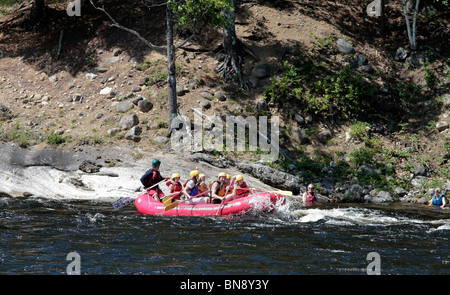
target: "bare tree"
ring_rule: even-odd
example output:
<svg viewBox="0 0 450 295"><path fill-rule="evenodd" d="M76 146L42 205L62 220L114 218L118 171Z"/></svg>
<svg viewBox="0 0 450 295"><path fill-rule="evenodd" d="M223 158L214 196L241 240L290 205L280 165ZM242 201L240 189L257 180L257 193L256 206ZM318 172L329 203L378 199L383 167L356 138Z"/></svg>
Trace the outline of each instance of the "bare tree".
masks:
<svg viewBox="0 0 450 295"><path fill-rule="evenodd" d="M166 49L167 56L168 82L168 102L169 108L168 117L169 129L171 125L172 119L178 115L177 97L176 90L176 79L175 56L176 47L174 46L173 27L173 14L171 9L167 2L160 3L155 5L165 5L166 7L166 33L167 45L156 45L144 38L139 32L121 25L102 7L98 7L90 0L91 5L96 9L103 12L111 21L110 25L116 27L134 35L135 36L150 48L159 49ZM156 4L151 5L147 3L147 6L150 8Z"/></svg>
<svg viewBox="0 0 450 295"><path fill-rule="evenodd" d="M186 1L175 1L173 0L152 2L143 0L148 8L166 5L166 46L156 45L144 38L141 34L134 30L121 25L102 7L97 7L93 2L93 0L89 0L92 6L96 9L106 14L111 21L111 25L126 31L134 35L151 48L166 49L167 54L168 84L168 103L169 107L168 114L168 125L170 129L173 118L179 115L177 102L176 81L176 69L175 64L176 50L182 46L195 36L196 32L196 27L197 21L206 24L210 22L214 25L223 25L222 17L217 16L221 14L215 10L219 7L223 7L227 0L208 0ZM192 25L192 34L177 46L174 43L174 24L176 17L173 12L173 8L182 15L181 22L184 25Z"/></svg>
<svg viewBox="0 0 450 295"><path fill-rule="evenodd" d="M403 8L405 16L407 29L408 36L410 43L411 49L413 50L417 50L416 31L416 26L417 12L418 14L420 0L416 0L415 7L413 15L413 19L412 28L411 27L408 14L407 4L405 0L402 0L403 4Z"/></svg>

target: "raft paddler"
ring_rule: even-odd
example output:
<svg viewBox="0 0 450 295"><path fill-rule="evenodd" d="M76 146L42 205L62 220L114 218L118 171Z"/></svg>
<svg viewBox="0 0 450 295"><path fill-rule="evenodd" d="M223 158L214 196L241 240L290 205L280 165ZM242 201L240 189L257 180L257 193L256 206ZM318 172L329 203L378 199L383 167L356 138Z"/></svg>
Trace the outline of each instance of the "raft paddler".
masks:
<svg viewBox="0 0 450 295"><path fill-rule="evenodd" d="M161 202L161 199L164 198L164 194L160 188L158 187L160 186L153 186L164 180L168 180L170 178L163 178L160 173L159 170L161 163L161 161L155 158L152 162L152 168L146 171L144 175L142 176L140 180L143 185L145 189L152 187L152 188L148 190L148 193L156 200Z"/></svg>
<svg viewBox="0 0 450 295"><path fill-rule="evenodd" d="M226 182L227 174L223 172L222 172L218 174L218 180L217 180L210 184L210 191L211 203L221 203L225 200L229 200L234 197L232 194L228 194L225 196L227 192L227 187ZM228 193L230 190L229 188ZM230 178L231 180L231 175Z"/></svg>
<svg viewBox="0 0 450 295"><path fill-rule="evenodd" d="M187 181L185 182L185 186L183 192L186 202L184 203L189 204L202 204L209 203L210 201L209 197L205 196L204 195L200 196L199 187L199 174L200 174L198 170L193 170L189 173L191 178ZM200 197L195 197L198 196Z"/></svg>
<svg viewBox="0 0 450 295"><path fill-rule="evenodd" d="M230 186L231 182L231 175L227 174L226 175L225 184L227 187ZM230 193L233 191L233 187L229 187L228 190L229 194Z"/></svg>
<svg viewBox="0 0 450 295"><path fill-rule="evenodd" d="M200 173L199 176L199 186L198 184L199 193L201 193L205 192L209 190L208 186L206 184L206 175L202 173Z"/></svg>
<svg viewBox="0 0 450 295"><path fill-rule="evenodd" d="M236 175L235 178L236 182L234 186L233 193L233 195L237 198L242 198L247 196L250 194L250 190L244 180L243 175Z"/></svg>
<svg viewBox="0 0 450 295"><path fill-rule="evenodd" d="M180 174L178 173L173 173L171 177L171 180L166 183L166 186L167 184L169 190L169 194L173 194L174 193L179 192L179 193L172 195L172 202L177 201L179 201L181 197L183 194L182 189L183 191L183 187L180 181Z"/></svg>

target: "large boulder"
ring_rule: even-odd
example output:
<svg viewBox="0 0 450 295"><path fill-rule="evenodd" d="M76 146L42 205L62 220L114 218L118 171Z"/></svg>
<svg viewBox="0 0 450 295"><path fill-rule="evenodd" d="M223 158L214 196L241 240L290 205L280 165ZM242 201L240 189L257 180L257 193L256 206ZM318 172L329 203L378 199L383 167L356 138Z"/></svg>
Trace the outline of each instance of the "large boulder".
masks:
<svg viewBox="0 0 450 295"><path fill-rule="evenodd" d="M340 51L347 54L351 54L355 53L355 51L352 45L347 42L347 41L341 38L338 38L336 42L336 44L339 50Z"/></svg>
<svg viewBox="0 0 450 295"><path fill-rule="evenodd" d="M136 114L132 113L125 116L120 120L119 125L122 130L127 130L139 124L139 120Z"/></svg>
<svg viewBox="0 0 450 295"><path fill-rule="evenodd" d="M283 172L262 164L254 163L243 163L237 163L238 169L245 173L251 174L253 176L259 179L265 183L269 185L283 190L287 190L291 191L295 195L299 195L301 187L300 184L300 177L296 176Z"/></svg>
<svg viewBox="0 0 450 295"><path fill-rule="evenodd" d="M267 63L263 62L258 64L253 68L251 75L256 78L261 78L259 79L265 78L271 75L272 71L271 66Z"/></svg>

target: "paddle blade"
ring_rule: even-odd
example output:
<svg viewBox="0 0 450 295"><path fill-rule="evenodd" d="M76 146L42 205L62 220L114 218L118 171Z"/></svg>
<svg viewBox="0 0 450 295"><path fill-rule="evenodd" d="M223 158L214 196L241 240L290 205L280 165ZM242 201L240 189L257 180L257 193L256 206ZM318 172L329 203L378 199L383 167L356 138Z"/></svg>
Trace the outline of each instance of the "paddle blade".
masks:
<svg viewBox="0 0 450 295"><path fill-rule="evenodd" d="M133 202L133 199L129 197L127 197L122 199L121 199L113 203L113 207L116 211L117 210Z"/></svg>
<svg viewBox="0 0 450 295"><path fill-rule="evenodd" d="M173 203L167 206L165 206L165 211L168 211L178 206L179 204L180 203L176 202L174 203Z"/></svg>
<svg viewBox="0 0 450 295"><path fill-rule="evenodd" d="M173 197L169 196L165 196L167 197L164 197L162 201L165 207L166 206L167 206L172 203L172 201Z"/></svg>

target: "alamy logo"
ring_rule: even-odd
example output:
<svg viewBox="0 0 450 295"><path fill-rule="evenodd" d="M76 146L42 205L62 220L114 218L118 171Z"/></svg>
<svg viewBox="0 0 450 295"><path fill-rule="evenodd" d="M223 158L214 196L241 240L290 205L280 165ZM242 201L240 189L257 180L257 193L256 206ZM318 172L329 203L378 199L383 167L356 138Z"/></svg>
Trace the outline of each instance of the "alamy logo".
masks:
<svg viewBox="0 0 450 295"><path fill-rule="evenodd" d="M71 17L74 16L81 16L81 0L75 0L71 2L70 2L67 7L66 9L67 15Z"/></svg>
<svg viewBox="0 0 450 295"><path fill-rule="evenodd" d="M374 0L373 2L369 3L366 9L366 13L369 14L367 15L372 17L375 16L377 17L381 16L381 1L379 0Z"/></svg>
<svg viewBox="0 0 450 295"><path fill-rule="evenodd" d="M366 258L368 261L372 261L368 264L367 269L367 274L370 275L380 275L381 273L381 258L378 252L369 252Z"/></svg>
<svg viewBox="0 0 450 295"><path fill-rule="evenodd" d="M66 269L66 273L69 275L80 275L81 273L81 258L79 253L75 252L69 252L66 258L67 261L71 261L68 265Z"/></svg>
<svg viewBox="0 0 450 295"><path fill-rule="evenodd" d="M246 152L256 152L260 156L262 161L273 162L277 160L279 155L279 119L276 115L270 118L270 133L268 127L269 121L267 116L253 117L255 116L249 116L245 118L241 116L227 116L224 123L220 116L203 120L203 116L194 111L194 128L192 128L191 122L186 116L177 117L173 118L171 127L174 132L171 137L171 146L176 151L188 151L192 152L205 150L211 152L211 151Z"/></svg>

